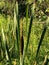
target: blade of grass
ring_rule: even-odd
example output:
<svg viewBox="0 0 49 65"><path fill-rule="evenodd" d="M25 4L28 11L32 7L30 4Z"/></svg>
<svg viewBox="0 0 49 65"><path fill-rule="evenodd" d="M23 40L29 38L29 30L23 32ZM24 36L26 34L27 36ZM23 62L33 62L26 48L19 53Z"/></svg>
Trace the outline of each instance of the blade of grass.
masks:
<svg viewBox="0 0 49 65"><path fill-rule="evenodd" d="M27 41L26 48L24 48L23 54L22 65L24 65L24 62L25 52L27 52L27 50L29 42L30 36L32 26L33 18L33 14L31 17L29 28L28 31Z"/></svg>
<svg viewBox="0 0 49 65"><path fill-rule="evenodd" d="M9 60L11 61L9 50L7 43L6 41L6 48L8 55Z"/></svg>
<svg viewBox="0 0 49 65"><path fill-rule="evenodd" d="M30 24L29 27L28 31L27 42L25 51L27 51L28 46L30 37L31 29L32 28L33 16L31 16Z"/></svg>
<svg viewBox="0 0 49 65"><path fill-rule="evenodd" d="M19 44L18 35L18 31L16 26L16 33L17 45L19 51Z"/></svg>
<svg viewBox="0 0 49 65"><path fill-rule="evenodd" d="M11 57L10 56L9 49L7 44L7 40L5 43L6 48L5 52L6 54L6 58L8 62L7 63L11 65L12 65Z"/></svg>
<svg viewBox="0 0 49 65"><path fill-rule="evenodd" d="M5 37L4 32L2 27L2 32L3 42L5 53L7 61L9 61L10 63L10 65L12 65L11 62L11 59L8 47Z"/></svg>
<svg viewBox="0 0 49 65"><path fill-rule="evenodd" d="M48 65L48 57L49 56L45 55L45 58L42 64L43 65Z"/></svg>
<svg viewBox="0 0 49 65"><path fill-rule="evenodd" d="M16 12L14 7L14 33L15 31L17 22L16 21Z"/></svg>
<svg viewBox="0 0 49 65"><path fill-rule="evenodd" d="M16 5L14 7L14 31L15 31L17 24L18 12L18 3L16 1Z"/></svg>
<svg viewBox="0 0 49 65"><path fill-rule="evenodd" d="M4 32L2 27L2 40L3 38L2 42L4 42L2 44L4 47L5 50L5 37Z"/></svg>
<svg viewBox="0 0 49 65"><path fill-rule="evenodd" d="M20 46L20 23L19 19L20 21L19 12L19 6L18 8L17 19L17 28L18 34L19 44Z"/></svg>
<svg viewBox="0 0 49 65"><path fill-rule="evenodd" d="M28 6L27 4L26 11L26 35L27 33L27 29L28 17Z"/></svg>
<svg viewBox="0 0 49 65"><path fill-rule="evenodd" d="M47 27L45 26L41 36L41 38L39 42L39 44L37 50L36 56L37 58L40 48L40 47L44 38L46 31Z"/></svg>
<svg viewBox="0 0 49 65"><path fill-rule="evenodd" d="M20 25L18 12L18 2L16 2L15 7L15 11L14 16L16 20L14 20L16 25L17 26L13 25L16 27L16 34L17 44L18 50L19 52L19 48L20 38Z"/></svg>
<svg viewBox="0 0 49 65"><path fill-rule="evenodd" d="M16 8L15 6L16 10L16 18L18 15L18 2L16 0Z"/></svg>
<svg viewBox="0 0 49 65"><path fill-rule="evenodd" d="M10 56L9 49L6 41L6 54L8 55L6 55L8 58L10 64L12 65L11 57Z"/></svg>

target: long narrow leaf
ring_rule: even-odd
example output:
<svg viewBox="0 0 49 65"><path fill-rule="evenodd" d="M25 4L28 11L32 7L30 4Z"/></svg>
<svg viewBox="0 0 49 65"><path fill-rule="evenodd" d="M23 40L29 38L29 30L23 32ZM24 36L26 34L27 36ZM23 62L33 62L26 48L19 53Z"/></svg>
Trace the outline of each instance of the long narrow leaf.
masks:
<svg viewBox="0 0 49 65"><path fill-rule="evenodd" d="M26 32L27 32L27 28L28 18L28 6L27 4L26 11ZM26 33L26 34L27 34L27 33Z"/></svg>
<svg viewBox="0 0 49 65"><path fill-rule="evenodd" d="M3 38L2 42L3 40L2 46L4 47L4 51L6 49L5 46L5 37L3 27L2 29L2 40Z"/></svg>
<svg viewBox="0 0 49 65"><path fill-rule="evenodd" d="M16 8L15 6L16 10L15 8L16 16L16 22L17 20L16 25L16 32L17 44L18 49L19 51L19 47L20 43L19 45L20 41L20 27L19 16L18 11L19 13L18 8L18 2L16 2Z"/></svg>
<svg viewBox="0 0 49 65"><path fill-rule="evenodd" d="M9 49L7 43L6 44L6 48L9 60L11 61L10 52L9 54Z"/></svg>
<svg viewBox="0 0 49 65"><path fill-rule="evenodd" d="M27 41L26 50L25 50L26 52L28 47L29 41L31 30L33 18L33 17L32 15L30 22L28 33Z"/></svg>
<svg viewBox="0 0 49 65"><path fill-rule="evenodd" d="M3 43L4 49L7 61L8 59L10 63L11 65L11 60L9 51L8 46L6 40L3 29L2 27L2 31Z"/></svg>
<svg viewBox="0 0 49 65"><path fill-rule="evenodd" d="M36 58L38 55L38 53L40 49L40 47L44 38L46 31L47 27L45 26L41 36L41 38L39 42L39 44L37 49Z"/></svg>
<svg viewBox="0 0 49 65"><path fill-rule="evenodd" d="M14 7L14 31L15 31L17 24L18 12L18 3L16 1L16 5Z"/></svg>
<svg viewBox="0 0 49 65"><path fill-rule="evenodd" d="M18 30L16 26L16 33L17 45L18 51L19 49L19 45L18 34Z"/></svg>
<svg viewBox="0 0 49 65"><path fill-rule="evenodd" d="M22 65L24 65L24 62L25 52L27 52L27 50L29 42L31 30L32 26L33 16L31 16L31 18L30 23L28 31L27 42L26 47L23 52L23 54Z"/></svg>

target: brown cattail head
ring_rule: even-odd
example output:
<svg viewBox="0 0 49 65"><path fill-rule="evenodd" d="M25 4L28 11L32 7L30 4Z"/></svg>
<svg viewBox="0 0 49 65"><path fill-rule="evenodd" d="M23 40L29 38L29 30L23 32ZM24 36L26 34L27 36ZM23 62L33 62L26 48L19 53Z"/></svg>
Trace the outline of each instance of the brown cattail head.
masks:
<svg viewBox="0 0 49 65"><path fill-rule="evenodd" d="M22 35L21 40L21 55L23 55L24 44L24 40Z"/></svg>

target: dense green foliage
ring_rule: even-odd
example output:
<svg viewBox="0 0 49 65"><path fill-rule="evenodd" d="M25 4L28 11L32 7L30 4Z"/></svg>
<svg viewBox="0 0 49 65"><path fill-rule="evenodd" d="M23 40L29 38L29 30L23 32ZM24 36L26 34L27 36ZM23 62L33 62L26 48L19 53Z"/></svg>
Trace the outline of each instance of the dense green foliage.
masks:
<svg viewBox="0 0 49 65"><path fill-rule="evenodd" d="M21 0L20 1L18 4L18 2L19 0L17 0L17 3L16 0L1 0L0 3L0 65L24 65L22 64L27 65L49 65L49 0L34 0L36 1L29 0L25 1L25 0L21 2ZM21 55L20 45L21 47L21 41L23 41L24 47L23 52ZM23 40L20 41L21 35L23 36ZM22 32L23 34L23 35L21 34ZM23 31L20 30L22 29ZM46 58L46 62L45 60ZM25 4L22 4L23 3Z"/></svg>

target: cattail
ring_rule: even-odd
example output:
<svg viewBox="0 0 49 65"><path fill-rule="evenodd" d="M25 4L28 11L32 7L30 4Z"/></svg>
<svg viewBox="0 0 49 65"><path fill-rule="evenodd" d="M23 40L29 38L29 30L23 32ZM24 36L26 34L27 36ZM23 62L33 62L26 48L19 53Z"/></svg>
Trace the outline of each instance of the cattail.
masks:
<svg viewBox="0 0 49 65"><path fill-rule="evenodd" d="M24 43L23 32L23 21L21 21L20 28L20 52L22 56L23 54Z"/></svg>
<svg viewBox="0 0 49 65"><path fill-rule="evenodd" d="M21 41L21 55L23 55L24 43L23 35L22 35L21 39L20 43Z"/></svg>

